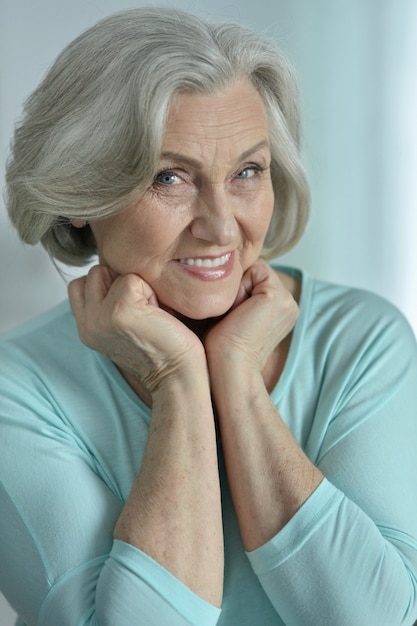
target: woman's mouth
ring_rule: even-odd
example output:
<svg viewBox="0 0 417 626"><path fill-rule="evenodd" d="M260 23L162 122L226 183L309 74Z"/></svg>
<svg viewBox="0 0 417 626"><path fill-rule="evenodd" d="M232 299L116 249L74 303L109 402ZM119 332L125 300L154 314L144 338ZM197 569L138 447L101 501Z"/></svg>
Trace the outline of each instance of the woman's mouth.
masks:
<svg viewBox="0 0 417 626"><path fill-rule="evenodd" d="M234 253L230 252L218 257L194 257L180 258L177 262L180 267L189 274L201 280L210 281L222 279L232 273L234 264Z"/></svg>
<svg viewBox="0 0 417 626"><path fill-rule="evenodd" d="M231 252L216 258L184 258L179 260L180 263L190 266L194 266L208 268L213 268L225 265L229 260L231 256Z"/></svg>

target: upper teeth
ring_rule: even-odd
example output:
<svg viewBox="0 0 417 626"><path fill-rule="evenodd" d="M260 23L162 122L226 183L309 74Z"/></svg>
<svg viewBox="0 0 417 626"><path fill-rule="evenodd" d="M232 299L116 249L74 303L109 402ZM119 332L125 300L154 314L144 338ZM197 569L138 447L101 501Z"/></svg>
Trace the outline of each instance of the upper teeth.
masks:
<svg viewBox="0 0 417 626"><path fill-rule="evenodd" d="M193 265L201 267L206 267L210 268L213 267L217 267L225 264L230 259L231 253L229 253L217 258L188 258L180 259L181 263L189 265Z"/></svg>

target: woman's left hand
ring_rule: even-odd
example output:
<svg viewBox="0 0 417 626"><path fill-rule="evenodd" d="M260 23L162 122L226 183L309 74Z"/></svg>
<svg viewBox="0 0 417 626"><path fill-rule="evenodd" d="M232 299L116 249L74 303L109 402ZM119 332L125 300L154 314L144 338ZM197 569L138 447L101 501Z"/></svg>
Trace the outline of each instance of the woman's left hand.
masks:
<svg viewBox="0 0 417 626"><path fill-rule="evenodd" d="M273 351L292 330L298 317L298 307L292 295L284 286L276 274L265 261L259 260L248 269L243 276L240 288L233 306L226 316L209 331L204 341L208 363L213 363L215 367L220 365L245 364L256 371L261 372L265 366L269 357Z"/></svg>
<svg viewBox="0 0 417 626"><path fill-rule="evenodd" d="M323 477L306 456L283 421L268 392L268 361L275 350L277 359L272 377L274 381L285 358L285 349L280 355L280 348L284 346L284 340L292 330L298 316L298 307L292 295L272 269L263 261L259 260L244 274L235 304L226 316L208 332L204 342L209 370L212 397L215 404L229 484L243 542L247 551L255 550L275 536L287 523L320 483Z"/></svg>

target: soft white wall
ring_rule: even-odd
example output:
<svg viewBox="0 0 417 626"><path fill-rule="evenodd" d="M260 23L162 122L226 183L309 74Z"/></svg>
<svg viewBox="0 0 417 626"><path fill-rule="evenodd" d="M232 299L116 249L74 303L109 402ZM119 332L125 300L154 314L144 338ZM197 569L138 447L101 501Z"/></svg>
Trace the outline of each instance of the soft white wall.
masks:
<svg viewBox="0 0 417 626"><path fill-rule="evenodd" d="M305 155L313 192L313 215L304 240L283 260L299 266L320 277L372 289L393 301L403 310L417 331L417 178L414 172L417 161L417 89L415 80L417 65L417 4L412 0L239 0L179 1L170 3L155 0L152 4L159 6L173 5L219 19L239 21L274 37L289 54L297 67L303 99ZM7 146L24 98L36 85L58 52L81 31L111 12L146 3L132 0L0 0L0 158L3 172ZM11 327L46 309L66 296L66 287L41 248L22 247L8 224L2 205L0 211L0 331ZM3 607L0 597L0 625L9 626L12 618Z"/></svg>
<svg viewBox="0 0 417 626"><path fill-rule="evenodd" d="M289 48L299 73L304 106L305 150L313 194L313 216L304 240L286 259L303 266L316 275L338 282L344 282L373 290L393 301L407 316L417 332L417 179L415 173L417 162L417 84L415 79L417 70L417 4L412 0L314 0L297 0L291 4L294 28L289 41Z"/></svg>

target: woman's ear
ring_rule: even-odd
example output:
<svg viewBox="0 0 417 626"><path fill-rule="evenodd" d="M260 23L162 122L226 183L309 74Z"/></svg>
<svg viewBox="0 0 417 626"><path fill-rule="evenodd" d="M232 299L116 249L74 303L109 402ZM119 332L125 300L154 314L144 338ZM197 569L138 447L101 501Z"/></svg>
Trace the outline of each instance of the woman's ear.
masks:
<svg viewBox="0 0 417 626"><path fill-rule="evenodd" d="M70 221L71 225L76 228L83 228L86 226L87 222L87 220L85 220L77 218L71 218Z"/></svg>

